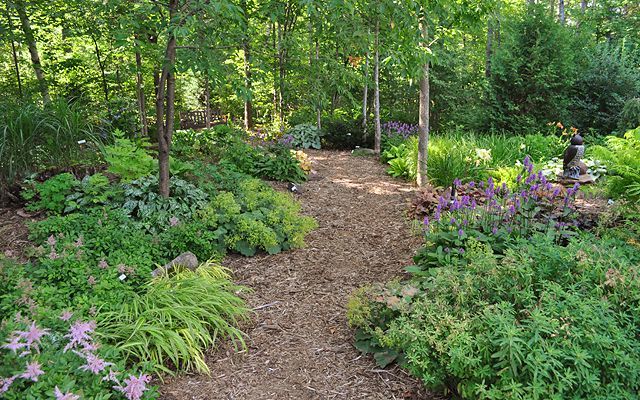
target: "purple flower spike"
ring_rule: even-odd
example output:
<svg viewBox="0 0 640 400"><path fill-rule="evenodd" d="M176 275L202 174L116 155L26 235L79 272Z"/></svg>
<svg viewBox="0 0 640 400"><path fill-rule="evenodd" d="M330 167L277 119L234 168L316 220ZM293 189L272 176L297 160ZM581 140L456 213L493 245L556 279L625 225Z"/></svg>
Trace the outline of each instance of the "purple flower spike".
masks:
<svg viewBox="0 0 640 400"><path fill-rule="evenodd" d="M470 183L468 184L470 188L474 188L476 184L475 181L470 181L472 182L468 182Z"/></svg>
<svg viewBox="0 0 640 400"><path fill-rule="evenodd" d="M449 253L450 251L449 247L445 247L444 250L445 253Z"/></svg>
<svg viewBox="0 0 640 400"><path fill-rule="evenodd" d="M493 226L492 230L492 234L495 235L498 233L498 229L497 226Z"/></svg>
<svg viewBox="0 0 640 400"><path fill-rule="evenodd" d="M423 221L423 225L426 227L429 227L430 222L428 216L426 216Z"/></svg>
<svg viewBox="0 0 640 400"><path fill-rule="evenodd" d="M464 236L464 232L463 229L459 229L458 231L458 235L459 237L463 237Z"/></svg>
<svg viewBox="0 0 640 400"><path fill-rule="evenodd" d="M459 248L458 250L461 255L465 253L465 250L463 248Z"/></svg>
<svg viewBox="0 0 640 400"><path fill-rule="evenodd" d="M118 386L114 388L121 391L128 400L137 400L141 399L144 393L147 389L146 384L150 382L151 378L150 376L141 374L139 378L131 374L129 378L124 379L124 386Z"/></svg>
<svg viewBox="0 0 640 400"><path fill-rule="evenodd" d="M57 386L55 386L54 391L55 399L58 400L79 400L81 396L68 392L63 394Z"/></svg>
<svg viewBox="0 0 640 400"><path fill-rule="evenodd" d="M44 372L41 368L41 364L36 361L34 361L26 364L26 370L21 376L22 378L31 380L35 382L37 382L39 376L44 374Z"/></svg>
<svg viewBox="0 0 640 400"><path fill-rule="evenodd" d="M451 226L452 225L456 224L456 220L455 217L451 217L450 222Z"/></svg>
<svg viewBox="0 0 640 400"><path fill-rule="evenodd" d="M457 186L461 186L461 182L459 178L456 178L453 182L454 186L459 187Z"/></svg>
<svg viewBox="0 0 640 400"><path fill-rule="evenodd" d="M516 180L518 184L521 183L522 179L522 175L518 175L516 179Z"/></svg>

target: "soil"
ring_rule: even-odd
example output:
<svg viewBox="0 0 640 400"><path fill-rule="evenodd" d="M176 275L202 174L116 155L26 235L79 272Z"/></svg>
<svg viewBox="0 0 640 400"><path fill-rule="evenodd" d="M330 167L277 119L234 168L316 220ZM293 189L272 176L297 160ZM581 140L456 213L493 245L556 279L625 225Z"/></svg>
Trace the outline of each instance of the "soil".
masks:
<svg viewBox="0 0 640 400"><path fill-rule="evenodd" d="M237 354L230 346L224 346L208 356L211 375L184 375L168 381L161 387L162 399L430 399L436 398L424 391L423 386L398 368L380 369L370 356L362 354L353 347L353 331L347 326L346 306L352 291L371 283L388 281L403 274L403 267L411 263L411 257L422 241L412 233L405 216L407 205L415 192L409 184L392 179L385 172L384 166L371 157L357 157L345 152L309 151L316 175L302 187L302 192L298 197L305 213L318 219L319 227L307 237L305 248L274 255L263 255L250 258L235 256L227 258L223 264L231 268L237 282L254 290L247 297L248 304L255 310L252 323L243 329L247 334L247 350Z"/></svg>

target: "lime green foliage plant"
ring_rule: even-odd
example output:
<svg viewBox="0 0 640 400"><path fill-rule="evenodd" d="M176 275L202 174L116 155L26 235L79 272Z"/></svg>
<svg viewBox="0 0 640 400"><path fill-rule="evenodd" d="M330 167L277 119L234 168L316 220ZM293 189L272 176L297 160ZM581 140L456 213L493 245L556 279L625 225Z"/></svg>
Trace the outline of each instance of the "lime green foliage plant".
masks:
<svg viewBox="0 0 640 400"><path fill-rule="evenodd" d="M615 240L602 240L586 235L564 247L554 243L553 239L540 235L511 244L503 256L495 256L489 245L472 240L466 247L466 266L433 268L426 275L403 284L393 284L382 290L361 291L351 303L350 320L361 332L361 336L372 350L392 350L402 354L406 368L430 388L470 399L503 399L507 398L538 399L563 398L606 399L635 398L640 388L640 341L637 334L640 322L637 310L640 305L640 285L637 278L640 259L637 249Z"/></svg>
<svg viewBox="0 0 640 400"><path fill-rule="evenodd" d="M611 136L606 138L606 146L599 146L593 149L592 153L609 164L610 170L614 176L609 177L608 182L609 191L612 196L629 198L628 199L637 202L640 198L640 126L637 129L631 130L626 133L623 138Z"/></svg>
<svg viewBox="0 0 640 400"><path fill-rule="evenodd" d="M108 171L117 175L125 182L132 181L152 173L156 167L156 161L147 152L145 147L149 145L148 140L143 138L136 141L127 138L122 131L117 130L113 131L114 143L103 147L103 155L108 165Z"/></svg>
<svg viewBox="0 0 640 400"><path fill-rule="evenodd" d="M150 363L156 370L171 373L169 366L185 371L191 370L207 374L209 370L204 358L204 352L215 345L221 339L232 339L235 344L244 347L243 335L236 327L237 322L247 317L249 311L244 302L236 293L244 289L233 284L227 270L212 262L206 262L194 271L183 269L166 274L148 283L146 292L129 300L117 311L100 315L101 336L105 341L116 343L128 361L144 361Z"/></svg>

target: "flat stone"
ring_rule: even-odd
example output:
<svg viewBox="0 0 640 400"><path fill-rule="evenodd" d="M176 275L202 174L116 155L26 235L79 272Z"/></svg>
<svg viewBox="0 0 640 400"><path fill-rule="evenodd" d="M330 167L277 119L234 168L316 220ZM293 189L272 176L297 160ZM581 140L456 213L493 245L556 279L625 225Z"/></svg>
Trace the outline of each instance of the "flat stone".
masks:
<svg viewBox="0 0 640 400"><path fill-rule="evenodd" d="M152 271L152 276L156 277L167 272L176 266L182 266L192 270L198 269L199 263L197 258L191 251L183 253L167 264Z"/></svg>

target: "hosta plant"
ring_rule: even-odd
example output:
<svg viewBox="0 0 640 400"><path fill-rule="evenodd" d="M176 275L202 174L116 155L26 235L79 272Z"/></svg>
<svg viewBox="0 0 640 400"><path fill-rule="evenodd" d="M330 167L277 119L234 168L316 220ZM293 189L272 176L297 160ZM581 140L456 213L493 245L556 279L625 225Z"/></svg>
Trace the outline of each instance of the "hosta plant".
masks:
<svg viewBox="0 0 640 400"><path fill-rule="evenodd" d="M290 129L287 133L287 144L288 144L295 148L310 149L308 148L321 149L321 139L322 133L315 125L309 124L300 124Z"/></svg>

